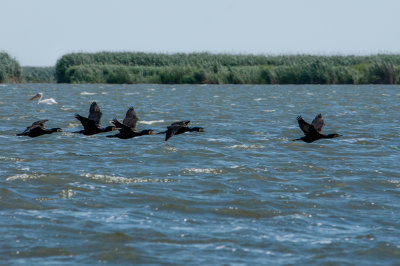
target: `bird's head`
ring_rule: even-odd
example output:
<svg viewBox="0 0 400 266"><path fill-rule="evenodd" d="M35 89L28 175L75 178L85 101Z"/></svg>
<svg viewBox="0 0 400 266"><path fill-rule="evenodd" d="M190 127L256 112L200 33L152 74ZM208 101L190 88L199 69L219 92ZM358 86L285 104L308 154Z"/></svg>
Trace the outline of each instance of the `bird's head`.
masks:
<svg viewBox="0 0 400 266"><path fill-rule="evenodd" d="M142 130L142 134L145 135L152 135L156 134L154 130L150 129L145 129L147 130Z"/></svg>
<svg viewBox="0 0 400 266"><path fill-rule="evenodd" d="M41 93L37 93L37 94L30 98L30 100L34 100L34 99L42 97L43 94Z"/></svg>
<svg viewBox="0 0 400 266"><path fill-rule="evenodd" d="M203 132L204 132L204 128L200 127L194 127L193 126L192 131Z"/></svg>

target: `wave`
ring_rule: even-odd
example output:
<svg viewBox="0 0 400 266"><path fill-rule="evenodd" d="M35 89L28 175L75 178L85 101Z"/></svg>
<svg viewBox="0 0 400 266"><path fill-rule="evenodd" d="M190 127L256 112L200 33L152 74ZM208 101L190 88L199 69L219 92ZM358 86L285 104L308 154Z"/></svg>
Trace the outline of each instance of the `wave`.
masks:
<svg viewBox="0 0 400 266"><path fill-rule="evenodd" d="M228 147L228 148L235 149L257 149L265 147L262 145L251 145L241 144L239 145L233 145Z"/></svg>
<svg viewBox="0 0 400 266"><path fill-rule="evenodd" d="M45 176L46 175L40 174L16 174L18 175L11 176L6 179L6 181L13 181L20 180L25 181L35 179L39 179Z"/></svg>
<svg viewBox="0 0 400 266"><path fill-rule="evenodd" d="M0 156L0 161L9 161L22 162L26 161L26 159L16 158L10 157Z"/></svg>
<svg viewBox="0 0 400 266"><path fill-rule="evenodd" d="M197 173L214 174L219 174L224 173L224 171L220 169L210 168L187 168L183 170L183 173L188 173L186 174L194 173L199 174Z"/></svg>
<svg viewBox="0 0 400 266"><path fill-rule="evenodd" d="M162 119L160 120L145 121L139 121L140 125L141 124L151 125L157 123L162 123L166 121Z"/></svg>
<svg viewBox="0 0 400 266"><path fill-rule="evenodd" d="M171 179L161 179L155 178L157 179L147 178L129 178L125 177L108 175L86 173L81 175L82 176L90 179L99 181L107 183L128 184L137 183L154 183L173 182L177 182Z"/></svg>

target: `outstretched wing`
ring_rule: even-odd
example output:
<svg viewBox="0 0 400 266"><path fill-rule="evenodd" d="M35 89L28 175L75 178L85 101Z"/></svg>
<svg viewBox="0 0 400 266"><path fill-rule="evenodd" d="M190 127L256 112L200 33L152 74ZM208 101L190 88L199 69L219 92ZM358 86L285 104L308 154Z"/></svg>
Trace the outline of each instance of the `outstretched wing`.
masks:
<svg viewBox="0 0 400 266"><path fill-rule="evenodd" d="M112 122L118 130L119 129L127 130L131 131L135 131L134 129L124 124L120 123L117 119L113 119Z"/></svg>
<svg viewBox="0 0 400 266"><path fill-rule="evenodd" d="M100 122L102 115L102 113L96 102L92 102L91 106L90 106L88 118L89 120L93 120L97 126L100 126Z"/></svg>
<svg viewBox="0 0 400 266"><path fill-rule="evenodd" d="M119 131L122 137L123 136L131 136L136 130L121 123L116 119L113 119L112 122Z"/></svg>
<svg viewBox="0 0 400 266"><path fill-rule="evenodd" d="M42 120L37 121L33 123L32 122L32 126L38 125L42 127L44 127L44 125L48 120L49 119L44 119Z"/></svg>
<svg viewBox="0 0 400 266"><path fill-rule="evenodd" d="M166 141L178 132L179 129L183 127L183 125L179 124L172 124L172 125L167 127L166 135L165 140Z"/></svg>
<svg viewBox="0 0 400 266"><path fill-rule="evenodd" d="M172 123L171 126L175 125L188 126L188 124L191 122L187 120L185 121L181 121Z"/></svg>
<svg viewBox="0 0 400 266"><path fill-rule="evenodd" d="M135 111L133 107L130 107L127 112L125 117L123 121L123 124L133 129L136 129L136 125L138 120L138 118Z"/></svg>
<svg viewBox="0 0 400 266"><path fill-rule="evenodd" d="M40 120L33 123L32 124L32 125L27 127L21 134L24 134L29 132L33 130L34 129L40 128L45 129L44 124L49 120L47 119L43 119L45 120Z"/></svg>
<svg viewBox="0 0 400 266"><path fill-rule="evenodd" d="M90 130L98 127L94 120L89 119L78 114L75 114L75 118L79 120L84 128L86 130Z"/></svg>
<svg viewBox="0 0 400 266"><path fill-rule="evenodd" d="M33 123L32 124L32 125L27 127L22 133L17 134L17 136L26 136L32 134L39 134L40 136L40 132L42 132L45 130L44 123L48 121L47 119L43 120L40 120Z"/></svg>
<svg viewBox="0 0 400 266"><path fill-rule="evenodd" d="M125 126L123 124L118 121L118 120L114 118L112 121L112 122L115 126L117 128L122 128Z"/></svg>
<svg viewBox="0 0 400 266"><path fill-rule="evenodd" d="M301 116L298 116L297 119L300 128L304 133L306 135L317 133L316 129L311 125L305 121L304 120Z"/></svg>
<svg viewBox="0 0 400 266"><path fill-rule="evenodd" d="M321 114L318 114L314 119L312 122L312 126L315 128L318 133L322 133L322 129L324 125L324 121Z"/></svg>

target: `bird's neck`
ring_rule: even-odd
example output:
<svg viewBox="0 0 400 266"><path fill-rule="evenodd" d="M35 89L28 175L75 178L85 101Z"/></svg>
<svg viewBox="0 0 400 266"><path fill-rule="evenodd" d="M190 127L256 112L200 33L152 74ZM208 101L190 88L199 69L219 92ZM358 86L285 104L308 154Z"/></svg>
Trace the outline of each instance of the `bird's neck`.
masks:
<svg viewBox="0 0 400 266"><path fill-rule="evenodd" d="M45 132L48 134L55 133L53 132L58 132L59 128L53 128L49 129Z"/></svg>

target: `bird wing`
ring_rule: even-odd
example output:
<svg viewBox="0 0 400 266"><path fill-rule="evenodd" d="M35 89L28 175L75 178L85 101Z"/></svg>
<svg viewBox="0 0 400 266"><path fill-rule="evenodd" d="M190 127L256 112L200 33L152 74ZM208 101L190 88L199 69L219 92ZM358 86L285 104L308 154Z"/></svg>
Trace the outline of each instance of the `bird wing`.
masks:
<svg viewBox="0 0 400 266"><path fill-rule="evenodd" d="M32 122L32 126L39 125L39 126L44 127L44 124L49 120L47 119L42 119L44 120L39 120L33 123Z"/></svg>
<svg viewBox="0 0 400 266"><path fill-rule="evenodd" d="M318 114L314 119L312 122L312 126L315 128L318 133L322 133L322 129L324 125L324 119L323 119L321 114Z"/></svg>
<svg viewBox="0 0 400 266"><path fill-rule="evenodd" d="M317 133L316 129L311 125L305 121L304 120L301 116L298 116L297 118L300 129L304 132L305 135L314 134L312 133Z"/></svg>
<svg viewBox="0 0 400 266"><path fill-rule="evenodd" d="M40 103L48 104L49 105L58 104L55 99L51 98L47 99L45 99L40 101Z"/></svg>
<svg viewBox="0 0 400 266"><path fill-rule="evenodd" d="M91 106L90 106L88 118L89 119L94 121L96 125L100 126L100 122L102 115L102 113L96 102L92 102Z"/></svg>
<svg viewBox="0 0 400 266"><path fill-rule="evenodd" d="M120 129L129 130L133 130L132 128L126 125L119 122L118 120L114 118L112 121L112 122L115 126L116 128Z"/></svg>
<svg viewBox="0 0 400 266"><path fill-rule="evenodd" d="M33 123L32 124L31 126L26 127L26 128L22 133L16 134L20 136L24 135L28 135L28 133L36 131L44 130L45 129L44 124L49 120L45 119L44 120L40 120Z"/></svg>
<svg viewBox="0 0 400 266"><path fill-rule="evenodd" d="M38 128L42 128L43 130L45 129L44 124L49 120L47 119L43 119L45 120L40 120L33 123L32 124L32 125L27 127L22 134L28 133L29 132L33 130Z"/></svg>
<svg viewBox="0 0 400 266"><path fill-rule="evenodd" d="M42 135L45 130L44 126L39 124L32 126L28 131L29 135L34 135L32 136L38 135Z"/></svg>
<svg viewBox="0 0 400 266"><path fill-rule="evenodd" d="M191 122L188 120L184 121L181 121L172 123L171 126L176 125L189 126L187 125Z"/></svg>
<svg viewBox="0 0 400 266"><path fill-rule="evenodd" d="M167 127L166 135L165 140L166 141L178 132L179 129L183 127L183 125L179 124L174 124L172 125Z"/></svg>
<svg viewBox="0 0 400 266"><path fill-rule="evenodd" d="M123 124L131 128L135 129L137 124L138 118L135 111L133 107L130 107L127 112L125 117L123 121Z"/></svg>
<svg viewBox="0 0 400 266"><path fill-rule="evenodd" d="M98 124L96 124L94 120L89 119L78 114L75 114L75 118L79 120L84 128L86 130L90 130L94 128L98 128Z"/></svg>
<svg viewBox="0 0 400 266"><path fill-rule="evenodd" d="M121 123L116 119L113 119L112 122L119 131L120 133L116 135L120 135L122 138L126 138L133 137L133 136L136 132L136 129L129 127Z"/></svg>

